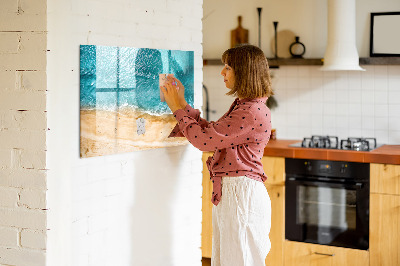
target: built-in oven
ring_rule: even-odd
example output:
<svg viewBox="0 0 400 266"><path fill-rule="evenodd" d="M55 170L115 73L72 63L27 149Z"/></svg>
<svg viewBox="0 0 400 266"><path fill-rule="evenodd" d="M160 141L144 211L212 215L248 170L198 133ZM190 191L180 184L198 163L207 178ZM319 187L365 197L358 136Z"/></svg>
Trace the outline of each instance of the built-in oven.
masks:
<svg viewBox="0 0 400 266"><path fill-rule="evenodd" d="M299 159L293 159L287 158L285 162L286 176L285 215L285 236L288 240L312 243L367 250L369 245L369 164L365 163Z"/></svg>

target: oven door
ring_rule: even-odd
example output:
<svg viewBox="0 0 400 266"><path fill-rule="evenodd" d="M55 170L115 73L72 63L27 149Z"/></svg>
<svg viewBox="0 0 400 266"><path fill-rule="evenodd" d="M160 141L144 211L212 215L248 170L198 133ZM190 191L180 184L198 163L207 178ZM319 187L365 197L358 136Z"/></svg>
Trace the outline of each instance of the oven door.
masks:
<svg viewBox="0 0 400 266"><path fill-rule="evenodd" d="M304 178L286 176L286 205L285 212L286 218L285 229L286 239L296 241L352 248L367 250L369 245L369 187L368 183L353 183L322 181L317 179L312 181Z"/></svg>

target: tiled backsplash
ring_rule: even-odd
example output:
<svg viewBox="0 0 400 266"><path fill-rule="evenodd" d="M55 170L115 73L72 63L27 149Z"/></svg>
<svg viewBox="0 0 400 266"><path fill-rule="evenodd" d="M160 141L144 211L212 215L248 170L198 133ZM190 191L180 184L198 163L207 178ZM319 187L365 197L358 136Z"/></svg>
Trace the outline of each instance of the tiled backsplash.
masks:
<svg viewBox="0 0 400 266"><path fill-rule="evenodd" d="M278 104L277 108L272 111L272 127L277 129L277 138L288 139L300 139L307 136L316 135L336 135L340 138L355 137L376 137L379 144L400 144L400 66L374 65L364 65L365 71L344 71L324 72L319 70L320 66L282 66L278 69L270 69L273 76L273 86ZM224 86L222 78L219 74L221 67L208 66L204 68L204 83L210 92L210 110L216 110L216 114L210 114L210 120L216 120L224 113L232 102L232 98L225 96L227 90Z"/></svg>

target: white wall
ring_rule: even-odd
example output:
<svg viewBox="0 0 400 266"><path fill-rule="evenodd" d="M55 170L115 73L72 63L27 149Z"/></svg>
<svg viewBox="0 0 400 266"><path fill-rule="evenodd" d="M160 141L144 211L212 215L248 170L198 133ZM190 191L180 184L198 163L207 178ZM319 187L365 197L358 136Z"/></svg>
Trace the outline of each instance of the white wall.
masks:
<svg viewBox="0 0 400 266"><path fill-rule="evenodd" d="M0 1L0 265L44 265L46 258L46 220L47 216L46 203L46 90L46 0L39 0L33 5L27 1Z"/></svg>
<svg viewBox="0 0 400 266"><path fill-rule="evenodd" d="M364 72L341 71L337 72L321 72L318 66L282 66L278 69L272 69L273 81L273 87L279 107L272 111L272 126L277 129L277 137L283 139L300 139L314 135L336 135L340 138L355 137L376 137L379 143L386 144L400 144L400 66L389 66L367 65ZM268 11L262 21L269 24L275 19L287 26L281 27L294 30L302 37L307 48L306 57L323 57L326 44L326 18L320 15L326 11L327 1L274 1L252 2L253 6L248 9L249 3L236 1L229 3L234 7L230 13L226 1L215 1L205 0L204 5L204 19L203 24L204 44L204 58L219 58L223 51L229 47L229 30L235 28L237 15L243 15L244 22L252 17L249 12L254 13L253 22L243 26L250 29L250 43L257 44L258 17L256 8L258 4ZM363 1L357 0L357 44L360 56L369 57L369 12L400 11L400 2L391 0L379 1ZM210 109L217 112L210 115L210 120L216 120L227 110L233 99L224 95L226 91L220 73L222 66L205 66L203 70L204 82L210 92ZM267 55L272 55L271 50L266 46L267 41L263 39L262 48ZM269 33L274 34L272 25Z"/></svg>
<svg viewBox="0 0 400 266"><path fill-rule="evenodd" d="M160 149L84 159L79 159L79 44L86 44L189 50L195 51L195 107L201 106L202 60L202 0L162 0L137 1L129 0L55 0L48 2L48 65L48 134L48 188L49 228L47 265L54 265L197 265L201 264L201 189L202 173L201 152L187 146Z"/></svg>

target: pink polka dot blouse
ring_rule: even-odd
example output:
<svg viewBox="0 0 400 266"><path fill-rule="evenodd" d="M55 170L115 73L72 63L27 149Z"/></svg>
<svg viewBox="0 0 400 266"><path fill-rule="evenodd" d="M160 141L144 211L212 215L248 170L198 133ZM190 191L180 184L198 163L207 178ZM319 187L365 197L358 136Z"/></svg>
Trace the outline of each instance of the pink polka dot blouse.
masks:
<svg viewBox="0 0 400 266"><path fill-rule="evenodd" d="M264 149L270 139L271 121L270 111L266 105L267 96L263 98L235 100L228 111L217 122L209 122L200 117L200 111L188 105L183 109L179 109L173 113L178 123L171 133L169 137L186 137L191 144L202 151L214 151L214 155L207 160L207 166L210 173L210 178L213 183L213 192L211 201L214 205L218 205L222 197L221 181L224 176L245 176L263 182L265 181L267 177L264 172L261 160L263 156Z"/></svg>

